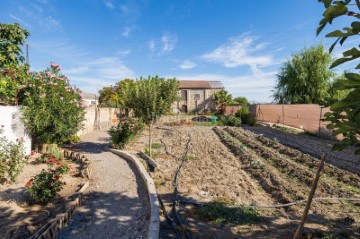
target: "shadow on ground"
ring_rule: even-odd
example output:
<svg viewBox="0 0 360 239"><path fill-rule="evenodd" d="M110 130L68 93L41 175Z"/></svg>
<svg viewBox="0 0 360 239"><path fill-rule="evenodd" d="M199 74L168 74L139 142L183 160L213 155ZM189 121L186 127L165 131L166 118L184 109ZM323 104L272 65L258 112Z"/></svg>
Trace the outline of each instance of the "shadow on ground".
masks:
<svg viewBox="0 0 360 239"><path fill-rule="evenodd" d="M278 238L285 239L292 239L297 228L300 218L296 217L289 219L284 219L280 224L278 219L284 216L275 212L273 216L262 216L261 211L259 217L252 222L248 222L250 218L240 218L240 222L224 222L224 217L216 213L205 218L197 212L202 206L190 206L187 204L178 204L177 208L183 222L189 228L193 238L204 238L255 239L259 238L268 239ZM336 239L360 238L360 231L359 222L355 222L349 225L347 225L338 219L329 219L320 214L310 214L307 219L303 232L303 238L338 238ZM160 225L160 238L177 238L174 228L166 220L162 219ZM167 207L170 217L175 221L175 217L171 212L170 208L174 197L173 194L161 194L160 196ZM186 238L183 230L178 230L182 238ZM323 226L328 226L332 229L326 232ZM196 201L191 198L182 198L186 201ZM225 215L225 218L229 216L232 217L236 212L231 215ZM244 213L244 217L248 217L250 214ZM229 213L233 209L229 209Z"/></svg>

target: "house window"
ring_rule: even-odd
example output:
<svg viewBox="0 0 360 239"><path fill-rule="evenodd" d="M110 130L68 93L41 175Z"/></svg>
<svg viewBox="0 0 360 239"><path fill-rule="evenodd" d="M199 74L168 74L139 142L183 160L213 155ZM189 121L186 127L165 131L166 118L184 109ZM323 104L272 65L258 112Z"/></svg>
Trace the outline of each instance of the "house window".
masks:
<svg viewBox="0 0 360 239"><path fill-rule="evenodd" d="M194 100L200 100L200 94L194 94Z"/></svg>
<svg viewBox="0 0 360 239"><path fill-rule="evenodd" d="M96 103L96 101L91 101L91 105L95 105Z"/></svg>

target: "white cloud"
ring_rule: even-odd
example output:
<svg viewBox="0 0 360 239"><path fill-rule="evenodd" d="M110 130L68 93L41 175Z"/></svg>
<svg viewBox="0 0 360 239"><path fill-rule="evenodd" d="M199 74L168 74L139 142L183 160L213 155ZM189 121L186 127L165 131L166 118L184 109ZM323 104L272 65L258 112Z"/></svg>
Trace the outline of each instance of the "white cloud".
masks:
<svg viewBox="0 0 360 239"><path fill-rule="evenodd" d="M120 80L126 78L133 78L135 77L135 73L130 69L126 66L123 63L119 58L113 57L103 57L105 58L100 58L89 63L91 64L89 64L98 74L99 78L109 79L114 80Z"/></svg>
<svg viewBox="0 0 360 239"><path fill-rule="evenodd" d="M272 100L271 95L273 90L276 83L276 72L267 72L257 76L251 74L242 76L232 76L220 74L210 74L188 75L182 75L175 77L179 80L200 80L217 81L221 81L225 88L233 97L242 96L247 97L249 101L264 102L271 102Z"/></svg>
<svg viewBox="0 0 360 239"><path fill-rule="evenodd" d="M195 63L188 60L184 60L180 66L181 69L191 69L195 67L196 65Z"/></svg>
<svg viewBox="0 0 360 239"><path fill-rule="evenodd" d="M150 40L148 43L148 46L151 51L154 51L156 44L154 40Z"/></svg>
<svg viewBox="0 0 360 239"><path fill-rule="evenodd" d="M162 52L165 53L170 52L174 49L177 42L177 37L178 36L174 35L164 34L161 39L162 47Z"/></svg>
<svg viewBox="0 0 360 239"><path fill-rule="evenodd" d="M14 15L10 14L9 15L10 17L17 22L22 25L24 25L30 27L31 27L31 24L28 23L22 19Z"/></svg>
<svg viewBox="0 0 360 239"><path fill-rule="evenodd" d="M246 35L242 35L242 36L230 38L227 43L221 45L217 48L211 52L203 55L202 58L203 59L210 62L222 64L224 67L231 68L242 66L261 67L266 66L272 64L273 60L271 55L266 55L256 54L260 51L266 47L267 43L253 44L256 38L252 36Z"/></svg>
<svg viewBox="0 0 360 239"><path fill-rule="evenodd" d="M109 1L105 1L105 6L110 9L114 9L114 7L113 3Z"/></svg>
<svg viewBox="0 0 360 239"><path fill-rule="evenodd" d="M128 37L134 28L135 27L125 27L122 32L121 34L125 37Z"/></svg>
<svg viewBox="0 0 360 239"><path fill-rule="evenodd" d="M67 69L63 69L63 73L68 74L79 74L84 73L89 71L89 67L85 66L80 66L82 67L78 67Z"/></svg>
<svg viewBox="0 0 360 239"><path fill-rule="evenodd" d="M117 51L117 55L121 56L122 57L129 55L131 52L131 50L129 49L127 50L121 50Z"/></svg>

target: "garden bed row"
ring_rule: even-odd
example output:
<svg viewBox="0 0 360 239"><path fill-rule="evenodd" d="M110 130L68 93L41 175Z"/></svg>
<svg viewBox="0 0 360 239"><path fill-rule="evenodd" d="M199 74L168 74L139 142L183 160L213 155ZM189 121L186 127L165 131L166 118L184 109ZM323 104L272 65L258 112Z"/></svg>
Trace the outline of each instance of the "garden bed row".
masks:
<svg viewBox="0 0 360 239"><path fill-rule="evenodd" d="M225 128L226 131L231 135L242 142L248 147L265 159L274 166L279 169L280 172L284 173L286 177L294 178L306 188L305 192L309 190L311 186L313 179L315 175L315 168L311 168L292 160L293 158L286 157L275 150L258 142L255 137L250 137L244 134L242 130L238 128ZM317 193L322 196L349 197L355 196L347 190L347 186L340 182L335 178L326 177L322 179L319 183Z"/></svg>
<svg viewBox="0 0 360 239"><path fill-rule="evenodd" d="M235 130L242 133L248 137L252 137L256 138L258 142L262 143L266 147L272 148L282 155L285 155L295 162L305 165L311 169L317 166L319 160L307 154L305 154L298 150L284 145L276 141L266 137L260 134L255 134L251 132L239 128ZM336 168L333 166L326 164L323 169L323 173L334 178L339 181L344 182L342 183L347 183L355 187L360 188L360 177L350 172L340 169Z"/></svg>
<svg viewBox="0 0 360 239"><path fill-rule="evenodd" d="M256 179L264 190L266 192L271 195L274 199L280 203L288 203L303 198L303 195L299 195L297 191L293 189L289 183L284 180L276 173L276 169L272 166L267 163L267 162L248 150L241 142L237 140L228 133L222 129L216 127L212 129L218 135L222 143L224 143L231 151L235 156L239 157L239 159L243 165L243 169L249 173L252 177Z"/></svg>

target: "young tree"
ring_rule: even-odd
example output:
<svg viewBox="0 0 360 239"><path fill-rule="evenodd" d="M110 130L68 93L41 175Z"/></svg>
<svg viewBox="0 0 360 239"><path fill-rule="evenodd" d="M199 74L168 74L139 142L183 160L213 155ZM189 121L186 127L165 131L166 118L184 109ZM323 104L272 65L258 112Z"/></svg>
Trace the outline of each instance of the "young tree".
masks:
<svg viewBox="0 0 360 239"><path fill-rule="evenodd" d="M14 24L0 24L0 102L3 102L7 104L17 104L17 89L27 77L28 65L24 64L25 60L24 56L22 54L21 45L24 44L26 39L29 35L28 31L20 27L20 25L16 23Z"/></svg>
<svg viewBox="0 0 360 239"><path fill-rule="evenodd" d="M223 108L224 106L232 102L232 95L230 94L225 90L222 90L215 93L215 102L219 107L222 114Z"/></svg>
<svg viewBox="0 0 360 239"><path fill-rule="evenodd" d="M175 78L171 79L166 79L158 77L159 76L151 77L150 76L146 79L142 78L139 80L127 83L124 90L125 100L126 98L125 104L128 108L133 110L134 115L139 118L148 126L149 132L149 151L151 157L152 133L152 129L157 120L162 115L170 112L172 103L176 101L178 97L178 92L179 82Z"/></svg>
<svg viewBox="0 0 360 239"><path fill-rule="evenodd" d="M319 104L323 102L328 96L328 89L330 80L333 75L328 69L331 63L331 58L330 54L326 52L323 45L315 46L303 50L296 54L289 60L284 63L277 75L277 84L274 91L273 98L277 103L286 104L316 103Z"/></svg>
<svg viewBox="0 0 360 239"><path fill-rule="evenodd" d="M338 80L334 87L337 90L347 90L351 92L344 98L334 103L330 106L331 112L325 114L325 121L329 121L331 123L326 127L333 130L333 135L337 135L341 134L344 138L333 146L333 150L342 150L350 145L357 147L354 154L360 154L360 73L349 73L344 74L346 79ZM360 30L360 4L360 0L351 1L353 0L334 1L332 0L318 0L324 4L325 10L323 14L323 18L320 22L317 31L317 35L324 29L327 24L332 24L336 18L353 20L349 26L342 29L344 31L336 30L329 33L324 37L337 38L328 51L331 52L337 44L343 45L345 41L351 37L359 40ZM355 45L357 46L343 52L343 57L335 60L332 64L331 68L335 67L343 63L355 60L360 58L360 45ZM360 70L360 63L355 64L355 69Z"/></svg>

